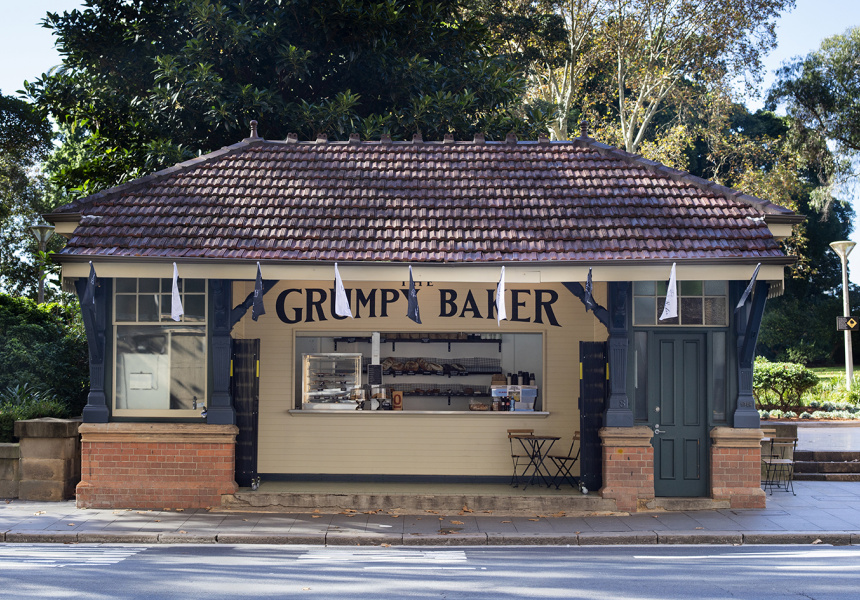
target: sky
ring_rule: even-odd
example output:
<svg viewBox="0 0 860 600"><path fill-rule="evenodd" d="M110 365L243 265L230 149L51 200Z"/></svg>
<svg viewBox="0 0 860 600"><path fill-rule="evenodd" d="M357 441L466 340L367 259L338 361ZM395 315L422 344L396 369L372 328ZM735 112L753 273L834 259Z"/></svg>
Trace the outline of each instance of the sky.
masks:
<svg viewBox="0 0 860 600"><path fill-rule="evenodd" d="M9 96L23 88L24 80L32 81L61 62L54 45L54 39L50 31L38 25L47 12L62 12L81 7L83 2L75 0L0 0L0 91ZM849 28L860 25L860 0L796 0L796 8L780 17L777 28L778 46L764 61L767 73L762 87L763 91L774 81L773 73L784 62L796 57L801 57L818 48L824 38L843 33ZM860 285L860 245L857 250L848 258L851 282ZM852 198L858 216L852 240L860 244L860 198ZM761 99L749 99L746 104L752 110L761 107Z"/></svg>

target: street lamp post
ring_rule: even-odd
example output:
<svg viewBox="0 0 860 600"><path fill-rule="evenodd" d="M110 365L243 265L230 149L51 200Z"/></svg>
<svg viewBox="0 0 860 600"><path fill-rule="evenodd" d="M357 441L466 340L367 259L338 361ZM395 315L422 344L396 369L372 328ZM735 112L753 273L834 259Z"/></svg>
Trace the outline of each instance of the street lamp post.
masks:
<svg viewBox="0 0 860 600"><path fill-rule="evenodd" d="M848 284L847 257L853 249L856 243L851 241L837 241L829 244L833 251L841 258L842 274L843 300L843 316L850 317L850 308ZM846 389L850 391L852 387L853 379L853 359L851 331L846 329L844 332L845 348L846 382Z"/></svg>
<svg viewBox="0 0 860 600"><path fill-rule="evenodd" d="M54 233L55 227L47 224L40 224L29 227L30 230L37 240L40 253L45 253L47 248L47 243ZM38 303L41 304L44 302L44 271L45 267L44 262L40 256L39 263Z"/></svg>

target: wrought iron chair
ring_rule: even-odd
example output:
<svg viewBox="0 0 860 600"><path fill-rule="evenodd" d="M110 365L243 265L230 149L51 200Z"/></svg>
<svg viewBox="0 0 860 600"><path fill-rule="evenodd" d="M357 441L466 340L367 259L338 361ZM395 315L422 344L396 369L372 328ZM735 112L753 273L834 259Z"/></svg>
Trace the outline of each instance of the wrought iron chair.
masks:
<svg viewBox="0 0 860 600"><path fill-rule="evenodd" d="M780 489L786 491L790 491L796 496L793 486L794 464L794 458L797 442L797 438L790 438L772 437L768 453L762 455L762 462L765 467L765 478L763 482L764 489L772 494L774 489Z"/></svg>
<svg viewBox="0 0 860 600"><path fill-rule="evenodd" d="M523 446L516 437L518 435L534 435L534 429L509 429L507 430L511 451L511 455L513 467L513 471L510 484L515 487L519 487L519 478L531 461L531 457L526 452Z"/></svg>
<svg viewBox="0 0 860 600"><path fill-rule="evenodd" d="M553 484L560 490L560 484L565 482L569 483L572 487L577 488L584 494L588 493L587 489L580 481L578 476L573 475L572 470L579 458L581 446L580 441L580 431L575 431L573 436L570 448L566 455L549 455L548 457L555 464L557 471L553 479Z"/></svg>

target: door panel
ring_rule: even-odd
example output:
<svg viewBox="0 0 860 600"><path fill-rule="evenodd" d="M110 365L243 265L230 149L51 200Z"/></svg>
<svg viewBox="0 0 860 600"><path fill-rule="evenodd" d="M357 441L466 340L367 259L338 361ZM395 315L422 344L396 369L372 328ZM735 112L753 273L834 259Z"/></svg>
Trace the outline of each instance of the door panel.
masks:
<svg viewBox="0 0 860 600"><path fill-rule="evenodd" d="M599 490L602 486L602 452L601 441L598 433L603 424L603 418L607 389L606 372L606 342L580 342L579 348L580 354L581 372L579 405L580 411L581 450L580 455L580 482L590 490Z"/></svg>
<svg viewBox="0 0 860 600"><path fill-rule="evenodd" d="M260 339L233 340L231 390L236 416L236 423L239 430L236 440L236 483L242 487L250 487L257 474L257 445L259 390L259 359Z"/></svg>
<svg viewBox="0 0 860 600"><path fill-rule="evenodd" d="M706 368L706 335L692 333L664 334L653 334L650 346L648 402L649 408L649 423L655 430L653 441L655 452L655 495L660 496L676 496L699 497L707 495L709 482L707 467L707 401L704 383Z"/></svg>

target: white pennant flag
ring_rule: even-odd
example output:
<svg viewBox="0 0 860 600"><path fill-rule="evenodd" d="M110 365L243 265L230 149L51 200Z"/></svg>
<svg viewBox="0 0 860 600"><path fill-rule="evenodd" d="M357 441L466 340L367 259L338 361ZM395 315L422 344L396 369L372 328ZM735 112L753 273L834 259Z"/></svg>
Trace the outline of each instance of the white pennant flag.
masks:
<svg viewBox="0 0 860 600"><path fill-rule="evenodd" d="M500 278L497 286L495 302L497 313L497 323L499 327L501 320L507 320L506 306L505 301L505 267L502 265Z"/></svg>
<svg viewBox="0 0 860 600"><path fill-rule="evenodd" d="M343 283L336 262L335 264L335 313L337 316L353 318Z"/></svg>
<svg viewBox="0 0 860 600"><path fill-rule="evenodd" d="M174 321L180 321L182 316L184 313L178 287L178 271L175 261L173 267L172 299L171 316Z"/></svg>
<svg viewBox="0 0 860 600"><path fill-rule="evenodd" d="M676 318L678 317L678 309L676 273L676 264L673 262L663 311L659 319L662 320Z"/></svg>

